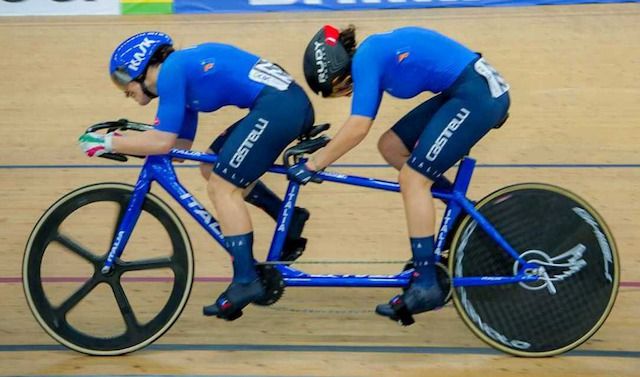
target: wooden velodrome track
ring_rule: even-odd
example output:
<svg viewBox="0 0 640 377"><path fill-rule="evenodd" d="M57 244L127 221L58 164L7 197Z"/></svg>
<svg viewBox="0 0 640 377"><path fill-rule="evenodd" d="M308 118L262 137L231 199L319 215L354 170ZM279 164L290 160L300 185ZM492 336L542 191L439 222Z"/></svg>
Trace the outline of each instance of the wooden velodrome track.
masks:
<svg viewBox="0 0 640 377"><path fill-rule="evenodd" d="M3 185L0 206L0 375L63 375L354 376L636 376L640 375L640 230L640 126L640 6L636 4L537 7L348 12L332 13L171 16L148 17L0 18L0 96L0 179ZM622 265L622 286L611 316L595 336L572 353L548 359L522 359L495 352L475 337L465 326L452 306L418 317L418 323L406 329L373 314L373 307L396 293L387 289L288 289L279 303L269 308L249 307L242 319L231 323L201 316L201 305L210 303L224 287L231 268L227 257L190 218L177 208L190 233L196 256L196 282L188 305L174 327L152 346L124 357L89 357L60 347L37 325L26 304L20 281L23 249L33 224L53 201L74 188L101 181L135 182L138 161L121 164L85 158L74 143L78 135L91 123L123 117L150 122L156 106L141 108L118 93L108 79L106 65L112 49L123 38L140 30L157 29L170 33L180 46L212 40L235 44L281 64L301 80L301 53L308 39L323 22L356 23L362 36L404 25L433 27L482 52L512 85L511 119L502 129L492 132L471 152L481 164L472 183L471 197L479 198L504 185L517 182L538 181L560 185L576 192L602 213L617 240ZM303 261L385 261L406 259L409 254L400 196L328 184L305 188L299 202L313 212L306 233L311 240ZM341 160L335 170L387 179L396 179L376 151L377 137L420 100L400 101L387 97L371 134L360 147ZM195 149L204 149L216 134L244 113L236 109L224 109L215 114L202 115ZM395 273L401 264L310 264L298 266L312 273ZM348 113L348 100L314 100L318 121L333 122L335 130ZM209 204L197 169L187 166L178 170L182 182L203 202ZM273 225L266 216L253 210L259 256L266 250ZM131 286L143 306L152 307L154 295L163 293L150 282ZM76 237L92 237L105 233L97 215L77 227ZM95 302L82 308L78 316L109 318L109 305ZM75 275L74 259L58 264L57 276ZM282 194L286 183L281 176L267 176L265 180ZM141 239L150 250L155 240Z"/></svg>

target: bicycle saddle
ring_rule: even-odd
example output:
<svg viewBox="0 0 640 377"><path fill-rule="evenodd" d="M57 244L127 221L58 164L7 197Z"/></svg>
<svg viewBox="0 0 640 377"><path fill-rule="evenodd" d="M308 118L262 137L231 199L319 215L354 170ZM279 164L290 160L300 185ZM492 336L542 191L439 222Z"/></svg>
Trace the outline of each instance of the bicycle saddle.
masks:
<svg viewBox="0 0 640 377"><path fill-rule="evenodd" d="M324 124L320 124L312 126L309 130L298 137L298 140L303 141L311 139L330 128L330 123L322 123Z"/></svg>
<svg viewBox="0 0 640 377"><path fill-rule="evenodd" d="M300 161L300 160L304 155L311 154L328 144L330 139L327 135L319 135L330 128L330 123L325 123L319 125L313 126L310 130L299 137L300 143L286 149L283 154L284 165L288 167Z"/></svg>

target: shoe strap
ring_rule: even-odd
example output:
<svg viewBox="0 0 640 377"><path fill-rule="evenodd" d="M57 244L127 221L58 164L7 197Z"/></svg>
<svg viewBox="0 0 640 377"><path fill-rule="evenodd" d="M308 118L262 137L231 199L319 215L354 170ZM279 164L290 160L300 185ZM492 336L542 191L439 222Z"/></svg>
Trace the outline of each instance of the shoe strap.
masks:
<svg viewBox="0 0 640 377"><path fill-rule="evenodd" d="M397 296L392 299L390 303L391 307L399 321L403 326L408 326L414 323L415 321L412 314L406 305L404 301L401 296Z"/></svg>

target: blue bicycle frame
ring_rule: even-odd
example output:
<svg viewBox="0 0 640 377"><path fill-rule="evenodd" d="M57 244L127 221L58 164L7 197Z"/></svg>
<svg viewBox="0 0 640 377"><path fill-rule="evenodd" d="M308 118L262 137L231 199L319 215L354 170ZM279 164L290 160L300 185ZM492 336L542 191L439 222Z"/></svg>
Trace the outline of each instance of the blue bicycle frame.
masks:
<svg viewBox="0 0 640 377"><path fill-rule="evenodd" d="M169 154L160 156L150 156L146 158L126 211L119 225L109 254L101 271L106 274L111 271L115 259L120 257L139 217L144 199L154 181L162 187L224 248L224 239L217 221L178 181L172 162L172 158L203 162L212 164L216 162L217 155L186 150L174 149ZM515 276L498 276L458 277L452 279L453 286L483 286L535 281L540 278L535 274L539 266L525 261L487 220L475 209L474 205L466 196L475 164L475 159L465 157L460 164L455 181L451 187L443 188L432 188L433 197L442 200L447 205L444 217L435 243L436 262L440 260L442 248L453 223L464 213L469 214L486 233L506 252L519 262L520 269ZM308 274L285 264L274 264L280 272L287 286L328 287L405 287L409 285L412 269L407 270L395 275L328 275ZM267 262L278 262L300 188L299 184L290 181L286 193L278 218L272 241L267 258ZM400 192L399 183L369 178L340 174L326 171L317 173L321 180L387 191ZM286 174L286 167L282 165L275 165L268 171L279 174Z"/></svg>

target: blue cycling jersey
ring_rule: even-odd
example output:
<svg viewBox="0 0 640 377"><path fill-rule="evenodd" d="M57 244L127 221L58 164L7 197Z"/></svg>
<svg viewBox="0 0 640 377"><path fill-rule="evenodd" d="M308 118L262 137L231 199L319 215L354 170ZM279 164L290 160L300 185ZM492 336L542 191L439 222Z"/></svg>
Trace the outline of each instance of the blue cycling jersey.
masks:
<svg viewBox="0 0 640 377"><path fill-rule="evenodd" d="M403 27L387 33L375 34L368 37L358 46L352 62L353 96L351 114L375 118L384 92L399 98L411 98L425 91L437 93L449 88L468 64L477 58L477 54L463 45L435 31L417 27Z"/></svg>
<svg viewBox="0 0 640 377"><path fill-rule="evenodd" d="M231 105L241 108L251 107L258 95L265 86L265 70L256 71L256 66L271 68L270 79L277 80L276 66L262 60L257 56L232 46L218 43L207 43L176 51L167 58L161 66L157 82L159 101L156 119L156 129L177 134L181 138L193 140L196 129L198 112L212 112L224 106ZM280 71L281 78L287 76Z"/></svg>

